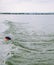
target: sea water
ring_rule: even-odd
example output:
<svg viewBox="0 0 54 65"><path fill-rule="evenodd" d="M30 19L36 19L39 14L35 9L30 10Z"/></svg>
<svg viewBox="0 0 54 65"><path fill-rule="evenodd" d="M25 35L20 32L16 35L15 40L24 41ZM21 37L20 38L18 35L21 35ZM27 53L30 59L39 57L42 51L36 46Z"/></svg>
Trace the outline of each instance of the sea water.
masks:
<svg viewBox="0 0 54 65"><path fill-rule="evenodd" d="M54 65L54 15L0 15L0 40L3 40L4 36L7 35L11 34L12 36L12 43L8 44L3 44L5 43L0 44L0 65Z"/></svg>

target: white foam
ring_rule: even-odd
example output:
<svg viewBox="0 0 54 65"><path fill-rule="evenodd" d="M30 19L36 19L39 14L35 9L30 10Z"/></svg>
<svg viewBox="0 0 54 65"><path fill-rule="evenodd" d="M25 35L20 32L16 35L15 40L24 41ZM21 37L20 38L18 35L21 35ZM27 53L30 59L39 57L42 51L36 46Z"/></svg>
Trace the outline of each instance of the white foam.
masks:
<svg viewBox="0 0 54 65"><path fill-rule="evenodd" d="M12 44L0 44L0 65L5 65L5 61L6 62L8 58L12 56L11 51L14 51L12 47L14 47L14 45Z"/></svg>

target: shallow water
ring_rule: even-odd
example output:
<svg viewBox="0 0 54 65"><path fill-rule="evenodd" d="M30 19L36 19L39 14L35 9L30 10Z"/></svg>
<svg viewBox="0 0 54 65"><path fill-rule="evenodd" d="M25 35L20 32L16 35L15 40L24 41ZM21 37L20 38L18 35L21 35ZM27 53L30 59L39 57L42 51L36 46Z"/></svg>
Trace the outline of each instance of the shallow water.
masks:
<svg viewBox="0 0 54 65"><path fill-rule="evenodd" d="M4 44L0 45L1 46L0 49L0 57L1 55L0 59L2 59L2 62L0 62L0 65L2 64L5 65L54 65L54 29L53 31L54 27L54 15L0 15L0 19L1 23L2 23L8 27L7 29L3 28L5 29L4 33L3 30L1 34L3 35L0 37L2 40L4 36L7 35L11 34L13 37L12 44Z"/></svg>

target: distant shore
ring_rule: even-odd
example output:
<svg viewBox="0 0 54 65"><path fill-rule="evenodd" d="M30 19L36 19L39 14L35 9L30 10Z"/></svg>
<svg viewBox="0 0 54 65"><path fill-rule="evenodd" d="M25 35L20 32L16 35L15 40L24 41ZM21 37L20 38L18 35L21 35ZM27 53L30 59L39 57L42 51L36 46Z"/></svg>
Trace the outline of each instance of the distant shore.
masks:
<svg viewBox="0 0 54 65"><path fill-rule="evenodd" d="M16 15L54 15L54 13L0 13L1 14L5 14Z"/></svg>

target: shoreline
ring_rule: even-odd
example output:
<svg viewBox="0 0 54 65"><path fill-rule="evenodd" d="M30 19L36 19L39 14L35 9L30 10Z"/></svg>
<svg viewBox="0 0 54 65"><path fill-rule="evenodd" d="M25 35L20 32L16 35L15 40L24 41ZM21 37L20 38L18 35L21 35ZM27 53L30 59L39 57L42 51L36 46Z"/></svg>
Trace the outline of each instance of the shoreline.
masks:
<svg viewBox="0 0 54 65"><path fill-rule="evenodd" d="M6 14L9 15L7 14L12 15L54 15L54 13L0 13L1 14Z"/></svg>

